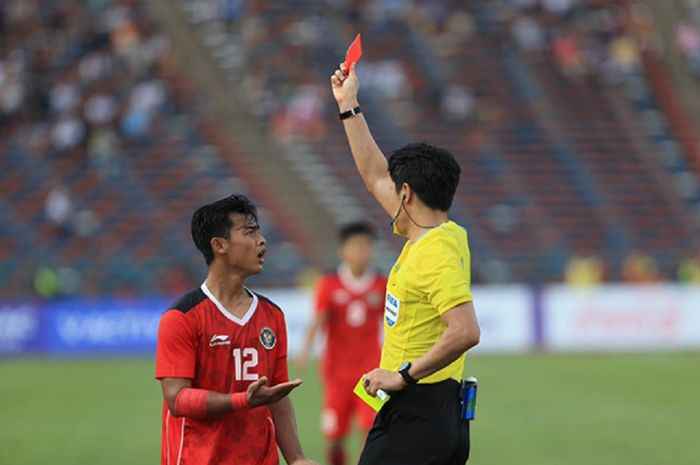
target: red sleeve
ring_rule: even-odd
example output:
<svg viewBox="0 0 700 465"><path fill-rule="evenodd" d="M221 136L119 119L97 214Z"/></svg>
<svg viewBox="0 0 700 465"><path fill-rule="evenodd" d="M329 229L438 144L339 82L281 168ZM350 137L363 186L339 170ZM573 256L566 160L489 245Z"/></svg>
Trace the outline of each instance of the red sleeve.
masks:
<svg viewBox="0 0 700 465"><path fill-rule="evenodd" d="M155 378L159 379L169 377L194 379L195 371L196 349L196 332L186 315L178 310L168 310L161 318L158 331L156 358L156 367Z"/></svg>
<svg viewBox="0 0 700 465"><path fill-rule="evenodd" d="M326 276L322 276L319 280L316 287L315 304L314 310L316 314L321 314L329 311L331 306L331 301L332 285L330 277Z"/></svg>
<svg viewBox="0 0 700 465"><path fill-rule="evenodd" d="M275 385L281 383L289 381L287 357L287 332L285 320L283 315L280 311L280 316L277 327L278 328L277 341L277 355L275 363L275 367L273 377L271 381L271 385Z"/></svg>

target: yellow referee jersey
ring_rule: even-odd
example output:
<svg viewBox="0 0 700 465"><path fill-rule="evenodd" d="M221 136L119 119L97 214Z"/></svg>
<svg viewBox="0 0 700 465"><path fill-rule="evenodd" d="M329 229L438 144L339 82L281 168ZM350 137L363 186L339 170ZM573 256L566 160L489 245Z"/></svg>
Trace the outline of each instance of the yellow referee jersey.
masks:
<svg viewBox="0 0 700 465"><path fill-rule="evenodd" d="M390 273L387 288L384 319L385 339L383 346L380 367L395 372L404 361L414 361L429 351L442 335L446 327L440 316L456 306L472 300L470 288L470 256L466 230L452 221L448 221L429 231L414 243L407 242ZM451 364L431 375L420 380L421 383L433 383L452 378L459 381L463 375L466 353Z"/></svg>

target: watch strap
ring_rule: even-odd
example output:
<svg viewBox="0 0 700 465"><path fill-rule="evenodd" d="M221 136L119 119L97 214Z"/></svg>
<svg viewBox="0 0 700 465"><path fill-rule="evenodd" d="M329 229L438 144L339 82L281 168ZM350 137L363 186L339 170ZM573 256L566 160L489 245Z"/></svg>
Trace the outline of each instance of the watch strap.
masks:
<svg viewBox="0 0 700 465"><path fill-rule="evenodd" d="M339 113L338 117L339 116L340 120L344 120L352 117L357 115L358 114L362 113L361 106L357 106L353 108L344 112Z"/></svg>
<svg viewBox="0 0 700 465"><path fill-rule="evenodd" d="M399 373L402 377L408 386L409 385L414 385L418 383L418 381L409 374L409 371L412 366L411 362L407 362L400 368Z"/></svg>

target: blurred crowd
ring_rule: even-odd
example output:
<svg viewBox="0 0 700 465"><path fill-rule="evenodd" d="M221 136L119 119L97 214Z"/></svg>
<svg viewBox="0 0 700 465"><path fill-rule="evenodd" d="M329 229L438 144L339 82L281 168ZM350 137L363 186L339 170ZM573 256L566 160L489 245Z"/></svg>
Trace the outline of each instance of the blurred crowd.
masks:
<svg viewBox="0 0 700 465"><path fill-rule="evenodd" d="M410 130L416 115L423 112L446 124L479 122L485 127L498 122L507 108L462 81L440 80L440 68L416 70L417 64L400 55L395 35L410 35L414 56L436 56L448 62L459 57L466 45L485 36L507 45L514 44L528 59L552 61L565 79L611 85L622 83L627 76L640 72L644 51L661 51L652 13L642 2L615 0L439 0L427 2L392 0L318 0L308 11L291 1L259 0L179 0L189 9L194 25L218 22L236 39L224 49L229 64L240 71L238 84L250 107L276 139L284 144L320 142L327 138L335 110L329 96L327 77L351 36L360 29L376 39L378 46L365 56L359 69L363 90L390 115L395 125ZM177 102L171 97L158 72L159 64L172 58L168 42L141 11L137 0L3 0L0 5L0 147L18 146L26 156L49 163L70 155L85 157L102 180L118 181L121 174L119 157L127 148L153 136ZM632 252L615 273L592 251L572 255L566 266L565 281L577 285L620 279L629 282L655 282L661 280L700 282L700 257L689 258L680 263L675 277L662 272L652 253ZM68 181L51 176L43 200L42 216L59 236L90 237L98 232L101 218L84 207ZM69 267L49 266L36 269L34 284L39 295L69 294L79 288L80 277ZM693 75L700 77L700 29L692 16L676 28L676 43ZM495 231L506 234L517 226L517 209L505 204L488 207L486 216ZM176 269L165 277L164 287L175 292L187 284L187 278ZM487 139L477 129L469 134L471 142ZM431 87L430 79L448 84Z"/></svg>
<svg viewBox="0 0 700 465"><path fill-rule="evenodd" d="M323 140L335 110L328 96L326 77L343 51L347 40L359 30L372 39L359 69L363 95L370 95L392 119L395 126L410 128L415 114L425 112L446 123L482 122L482 127L497 123L506 109L464 83L448 79L437 94L425 81L434 70L424 69L417 73L409 60L403 59L390 34L398 32L424 41L412 41L419 55L421 46L427 46L432 54L447 61L459 59L466 45L485 36L500 40L504 46L514 45L533 62L551 61L564 78L576 83L585 81L600 85L618 85L641 72L643 52L662 53L661 42L652 12L643 2L616 0L439 0L428 2L385 0L327 0L315 2L313 8L301 9L271 1L182 0L188 7L194 24L221 23L233 38L229 59L246 74L241 83L242 92L272 135L285 144L296 142L315 143ZM620 270L608 268L596 255L573 255L566 265L565 280L572 283L588 283L608 281L647 282L677 279L684 282L697 282L698 259L687 259L680 265L676 276L661 272L656 259L644 253L634 252L626 256ZM517 226L517 209L501 203L487 209L488 222L498 233L507 233ZM694 24L688 22L679 25L678 46L692 63L695 50L700 48L700 37ZM471 125L469 139L481 140L479 125ZM508 276L507 264L503 264L502 275Z"/></svg>
<svg viewBox="0 0 700 465"><path fill-rule="evenodd" d="M0 8L0 130L7 131L19 127L28 152L35 157L57 155L76 148L84 148L95 168L107 176L115 166L110 161L119 154L121 145L130 140L145 137L157 122L159 109L165 102L165 88L154 72L154 66L168 51L168 40L153 32L153 25L135 11L133 1L72 1L6 0ZM64 203L55 195L52 204Z"/></svg>
<svg viewBox="0 0 700 465"><path fill-rule="evenodd" d="M235 65L246 71L242 84L243 93L274 135L282 141L298 139L313 142L322 138L326 132L326 113L331 110L327 96L327 83L322 79L336 63L329 61L329 56L339 57L340 37L352 37L351 31L362 29L374 35L376 41L383 34L402 27L425 39L432 52L441 57L456 56L465 43L484 33L515 43L526 54L536 59L550 58L555 61L562 74L571 79L593 78L607 83L617 83L640 69L641 50L659 50L652 12L643 3L618 0L476 0L470 1L440 0L425 2L386 0L357 1L345 0L325 0L317 2L312 9L299 11L294 5L262 0L254 2L239 0L181 0L188 6L194 23L221 22L235 38L230 56ZM459 122L480 117L479 95L465 85L452 83L440 91L440 95L421 95L432 91L400 56L386 54L380 41L380 47L364 58L359 70L363 91L378 99L400 125L410 124L411 112L406 110L427 100L437 100L438 116L447 122ZM683 48L695 48L695 28L685 24L683 31ZM310 63L321 64L324 68L311 69Z"/></svg>
<svg viewBox="0 0 700 465"><path fill-rule="evenodd" d="M43 219L27 227L50 226L51 239L62 243L69 238L89 238L96 235L103 219L90 209L90 200L81 197L86 193L70 191L81 179L67 176L96 177L101 184L118 185L122 175L120 157L129 149L137 147L153 135L162 122L176 113L176 103L162 81L158 66L170 60L170 45L143 13L139 2L132 0L6 0L0 3L0 149L6 154L13 152L26 160L22 165L42 167L35 175L42 178L41 184L27 184L27 188L46 193L43 202ZM35 263L34 286L37 294L46 297L74 294L82 289L86 278L69 260L54 260L47 255L43 263ZM182 269L165 272L163 288L183 288ZM75 167L87 165L88 173L77 174L61 170L63 160L77 160ZM116 283L108 292L125 293L134 292L132 287Z"/></svg>
<svg viewBox="0 0 700 465"><path fill-rule="evenodd" d="M68 151L78 151L88 158L91 166L103 178L119 176L119 164L116 159L129 142L144 138L158 121L160 108L166 103L166 91L153 69L169 50L166 38L152 32L152 25L135 11L132 1L69 1L7 0L0 7L0 131L29 156L49 161L61 158ZM75 208L71 193L61 178L56 178L45 200L46 219L63 234L91 235L97 228L98 219L92 212Z"/></svg>
<svg viewBox="0 0 700 465"><path fill-rule="evenodd" d="M623 261L622 268L617 276L613 275L602 258L593 252L582 251L570 257L567 262L563 277L565 283L577 287L588 287L611 281L633 284L648 284L675 281L683 284L700 285L700 252L688 256L681 261L674 275L666 275L662 272L658 263L654 256L642 251L634 251L627 255Z"/></svg>
<svg viewBox="0 0 700 465"><path fill-rule="evenodd" d="M629 75L640 71L641 51L659 48L652 11L641 2L555 0L557 1L513 0L512 5L511 33L514 39L525 52L535 56L544 53L550 53L563 75L569 78L594 78L613 83L619 82Z"/></svg>

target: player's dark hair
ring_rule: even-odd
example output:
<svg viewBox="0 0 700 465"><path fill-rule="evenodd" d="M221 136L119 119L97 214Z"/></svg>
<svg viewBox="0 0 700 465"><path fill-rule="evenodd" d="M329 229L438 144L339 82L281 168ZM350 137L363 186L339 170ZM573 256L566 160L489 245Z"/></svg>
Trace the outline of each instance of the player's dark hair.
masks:
<svg viewBox="0 0 700 465"><path fill-rule="evenodd" d="M256 208L245 195L235 194L209 204L202 206L193 213L191 224L191 232L194 243L204 256L207 265L210 265L214 258L214 254L211 245L211 238L218 237L229 238L229 232L233 224L230 217L231 214L236 213L245 215L248 220L258 222Z"/></svg>
<svg viewBox="0 0 700 465"><path fill-rule="evenodd" d="M345 243L348 239L354 236L361 235L365 235L370 237L373 239L377 236L374 227L369 223L360 221L356 221L344 225L340 228L339 233L339 240L341 245Z"/></svg>
<svg viewBox="0 0 700 465"><path fill-rule="evenodd" d="M394 151L388 159L389 173L395 185L396 191L399 192L403 183L407 183L425 205L432 209L448 211L452 203L459 181L461 170L453 155L447 150L424 143L411 143Z"/></svg>

